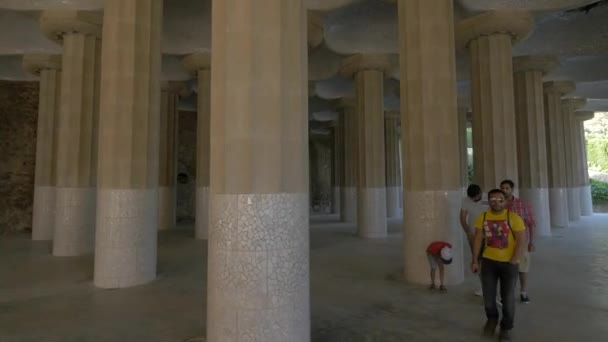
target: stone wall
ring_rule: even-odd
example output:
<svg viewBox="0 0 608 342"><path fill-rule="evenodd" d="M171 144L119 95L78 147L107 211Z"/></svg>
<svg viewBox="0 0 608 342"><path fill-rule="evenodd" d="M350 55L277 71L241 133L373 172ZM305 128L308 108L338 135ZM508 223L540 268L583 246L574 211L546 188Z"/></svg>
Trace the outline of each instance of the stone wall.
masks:
<svg viewBox="0 0 608 342"><path fill-rule="evenodd" d="M0 235L11 232L31 230L34 183L38 95L38 82L12 82L0 80Z"/></svg>
<svg viewBox="0 0 608 342"><path fill-rule="evenodd" d="M177 189L177 208L176 212L177 218L177 223L187 224L194 222L195 214L194 206L195 202L196 186L196 148L197 140L196 136L197 124L197 112L187 112L183 111L179 113L178 126L178 163L177 170L178 178L176 183Z"/></svg>

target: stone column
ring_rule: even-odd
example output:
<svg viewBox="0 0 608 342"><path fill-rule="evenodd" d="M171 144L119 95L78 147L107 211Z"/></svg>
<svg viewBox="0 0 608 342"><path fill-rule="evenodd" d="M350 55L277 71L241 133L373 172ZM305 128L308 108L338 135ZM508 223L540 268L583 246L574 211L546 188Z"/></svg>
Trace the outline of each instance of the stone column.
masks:
<svg viewBox="0 0 608 342"><path fill-rule="evenodd" d="M385 115L385 139L386 173L386 191L387 217L392 218L399 216L399 190L401 185L400 172L398 132L398 124L400 117L400 112L387 112Z"/></svg>
<svg viewBox="0 0 608 342"><path fill-rule="evenodd" d="M570 221L579 221L581 216L580 181L580 160L576 159L579 157L577 151L575 137L575 130L579 131L578 121L575 117L575 111L586 105L586 99L576 98L562 99L562 107L564 126L564 139L566 170L569 217Z"/></svg>
<svg viewBox="0 0 608 342"><path fill-rule="evenodd" d="M210 137L210 222L208 250L207 341L211 342L244 340L273 342L292 341L310 341L308 175L308 141L306 15L302 0L266 0L263 10L257 2L237 0L214 0L212 4L212 68Z"/></svg>
<svg viewBox="0 0 608 342"><path fill-rule="evenodd" d="M345 222L352 223L357 223L357 199L358 173L358 151L357 136L358 132L357 125L357 114L356 103L354 99L344 98L336 102L336 107L343 112L344 126L344 176L343 199L341 202L341 211Z"/></svg>
<svg viewBox="0 0 608 342"><path fill-rule="evenodd" d="M574 90L574 83L567 81L544 82L544 98L547 158L548 163L549 199L551 222L551 226L562 228L568 227L568 220L569 212L568 207L566 166L565 155L564 125L562 109L561 97Z"/></svg>
<svg viewBox="0 0 608 342"><path fill-rule="evenodd" d="M356 89L358 128L357 142L358 146L358 184L357 193L358 197L357 208L358 236L365 238L381 238L387 236L386 207L386 193L385 166L383 88L384 84L384 72L390 68L389 58L385 55L354 55L344 60L341 71L343 77L354 77Z"/></svg>
<svg viewBox="0 0 608 342"><path fill-rule="evenodd" d="M24 55L22 63L26 71L40 78L39 85L39 98L36 141L35 181L33 207L32 240L52 240L54 235L55 206L56 162L56 149L58 118L58 114L60 107L61 73L61 56L55 55Z"/></svg>
<svg viewBox="0 0 608 342"><path fill-rule="evenodd" d="M458 113L458 141L460 164L460 183L464 193L466 193L466 189L468 186L469 181L468 178L468 157L467 134L467 129L468 117L470 110L470 106L458 103L457 111Z"/></svg>
<svg viewBox="0 0 608 342"><path fill-rule="evenodd" d="M452 0L399 0L399 36L401 95L401 114L404 166L403 170L404 206L404 273L406 280L421 284L428 284L428 262L425 249L432 241L443 240L453 244L453 262L446 270L446 281L449 285L464 281L462 233L458 218L462 196L457 111L456 70L455 62L453 4Z"/></svg>
<svg viewBox="0 0 608 342"><path fill-rule="evenodd" d="M580 197L581 203L581 216L589 216L593 215L593 208L590 183L589 179L588 170L586 145L584 127L584 121L593 119L595 113L592 111L577 111L575 116L577 120L575 127L574 137L578 155L579 153L579 159L578 163L580 168L579 173Z"/></svg>
<svg viewBox="0 0 608 342"><path fill-rule="evenodd" d="M210 69L211 55L206 53L197 53L188 56L183 60L183 64L188 70L196 75L198 81L197 128L197 156L196 195L195 206L196 210L195 217L195 237L198 239L208 239L209 219L209 165L210 145L209 141L210 137L210 81L211 73Z"/></svg>
<svg viewBox="0 0 608 342"><path fill-rule="evenodd" d="M549 191L546 142L546 131L545 126L542 76L557 66L558 62L555 57L543 56L522 56L514 58L514 82L518 156L519 174L519 197L532 207L536 221L536 236L551 236L549 201Z"/></svg>
<svg viewBox="0 0 608 342"><path fill-rule="evenodd" d="M513 80L512 55L512 43L532 30L534 23L533 16L526 12L504 11L506 12L488 12L463 20L457 24L457 34L459 46L468 46L471 58L473 147L474 151L474 182L484 189L497 188L502 180L511 179L518 185L518 173Z"/></svg>
<svg viewBox="0 0 608 342"><path fill-rule="evenodd" d="M161 87L160 124L159 149L159 186L158 190L159 204L158 229L163 230L175 228L176 220L176 181L177 159L177 130L178 108L179 96L187 93L187 86L181 82L162 82Z"/></svg>
<svg viewBox="0 0 608 342"><path fill-rule="evenodd" d="M334 214L338 214L340 217L340 221L344 221L344 216L341 209L342 205L341 204L343 191L344 175L344 113L339 113L338 118L333 125L333 198L332 205Z"/></svg>
<svg viewBox="0 0 608 342"><path fill-rule="evenodd" d="M155 279L157 258L159 151L160 113L160 93L162 12L163 2L155 0L105 0L104 12L101 90L100 127L97 210L94 284L103 288L122 288L146 283Z"/></svg>
<svg viewBox="0 0 608 342"><path fill-rule="evenodd" d="M70 11L44 11L40 20L41 27L48 37L63 44L61 94L61 103L58 118L56 174L56 207L55 224L52 253L56 256L73 256L92 253L94 249L95 229L97 162L97 129L99 117L99 89L101 16L90 12Z"/></svg>

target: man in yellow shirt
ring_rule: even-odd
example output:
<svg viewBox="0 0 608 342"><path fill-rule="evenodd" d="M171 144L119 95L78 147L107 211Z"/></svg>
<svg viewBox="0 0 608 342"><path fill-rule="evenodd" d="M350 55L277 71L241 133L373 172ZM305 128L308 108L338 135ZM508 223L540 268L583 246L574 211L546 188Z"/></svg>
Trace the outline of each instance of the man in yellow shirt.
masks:
<svg viewBox="0 0 608 342"><path fill-rule="evenodd" d="M475 274L481 269L481 278L487 321L484 327L484 335L493 336L499 319L499 314L496 301L497 289L500 285L502 301L502 316L499 340L504 341L510 341L510 332L513 326L515 311L515 289L518 277L518 264L523 254L526 244L525 227L522 219L516 214L507 210L505 194L499 189L493 189L488 194L490 209L481 215L475 223L474 251L473 255L479 255L484 239L486 244L481 261L481 268L478 259L473 258L472 270Z"/></svg>

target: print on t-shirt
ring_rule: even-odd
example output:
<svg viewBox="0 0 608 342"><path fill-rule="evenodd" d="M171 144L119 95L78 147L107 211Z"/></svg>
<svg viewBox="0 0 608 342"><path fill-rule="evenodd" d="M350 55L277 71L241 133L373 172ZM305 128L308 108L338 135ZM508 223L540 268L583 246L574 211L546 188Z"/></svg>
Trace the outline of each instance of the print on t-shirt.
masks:
<svg viewBox="0 0 608 342"><path fill-rule="evenodd" d="M484 230L486 241L487 246L490 247L500 249L504 249L508 248L509 242L508 238L511 230L506 220L486 220L484 223Z"/></svg>

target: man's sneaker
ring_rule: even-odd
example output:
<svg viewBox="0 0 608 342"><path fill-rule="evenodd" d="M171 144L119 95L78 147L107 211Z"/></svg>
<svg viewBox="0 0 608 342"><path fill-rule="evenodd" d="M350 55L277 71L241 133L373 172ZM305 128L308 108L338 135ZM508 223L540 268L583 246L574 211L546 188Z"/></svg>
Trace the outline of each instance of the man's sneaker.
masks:
<svg viewBox="0 0 608 342"><path fill-rule="evenodd" d="M510 330L502 330L501 328L499 335L499 341L511 341L511 335Z"/></svg>
<svg viewBox="0 0 608 342"><path fill-rule="evenodd" d="M520 295L521 303L528 304L530 303L530 300L528 295L526 294L522 294Z"/></svg>
<svg viewBox="0 0 608 342"><path fill-rule="evenodd" d="M475 296L482 297L483 295L482 289L479 289L475 291L474 294Z"/></svg>
<svg viewBox="0 0 608 342"><path fill-rule="evenodd" d="M497 325L497 321L491 320L487 320L484 326L483 331L483 335L487 337L495 336L494 335Z"/></svg>

